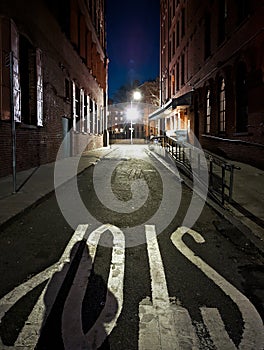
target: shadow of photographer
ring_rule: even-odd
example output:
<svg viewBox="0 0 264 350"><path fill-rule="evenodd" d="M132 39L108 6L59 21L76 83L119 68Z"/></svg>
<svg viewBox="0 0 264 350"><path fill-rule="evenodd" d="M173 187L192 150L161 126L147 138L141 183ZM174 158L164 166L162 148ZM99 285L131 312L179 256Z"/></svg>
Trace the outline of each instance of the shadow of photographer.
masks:
<svg viewBox="0 0 264 350"><path fill-rule="evenodd" d="M118 303L116 298L113 293L109 290L102 276L95 273L92 259L89 253L89 249L84 239L76 243L71 251L70 257L70 261L64 263L61 269L53 275L48 284L44 298L46 313L42 325L41 334L37 345L35 349L40 350L54 349L59 350L110 349L107 338L115 324L118 307Z"/></svg>

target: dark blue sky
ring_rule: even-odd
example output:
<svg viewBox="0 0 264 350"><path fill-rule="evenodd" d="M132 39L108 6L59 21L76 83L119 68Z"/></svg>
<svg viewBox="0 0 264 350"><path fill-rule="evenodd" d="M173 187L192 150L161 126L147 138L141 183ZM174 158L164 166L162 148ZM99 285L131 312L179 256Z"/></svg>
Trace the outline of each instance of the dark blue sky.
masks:
<svg viewBox="0 0 264 350"><path fill-rule="evenodd" d="M137 79L141 82L156 78L159 74L159 8L160 0L106 0L107 41L107 53L110 61L109 66L109 97L111 98L117 89L126 83L130 83Z"/></svg>

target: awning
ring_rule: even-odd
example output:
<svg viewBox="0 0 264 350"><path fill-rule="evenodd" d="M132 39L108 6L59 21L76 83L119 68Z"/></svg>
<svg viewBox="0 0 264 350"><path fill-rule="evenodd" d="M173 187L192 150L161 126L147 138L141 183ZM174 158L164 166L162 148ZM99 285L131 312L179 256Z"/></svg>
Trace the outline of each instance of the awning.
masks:
<svg viewBox="0 0 264 350"><path fill-rule="evenodd" d="M187 107L191 105L192 103L193 90L189 92L172 100L172 108L174 109L179 106L179 107L183 107L185 106Z"/></svg>
<svg viewBox="0 0 264 350"><path fill-rule="evenodd" d="M177 107L187 107L191 105L192 103L193 90L189 92L176 98L171 99L165 104L148 116L150 120L160 119L163 117L164 117Z"/></svg>
<svg viewBox="0 0 264 350"><path fill-rule="evenodd" d="M150 119L154 120L158 118L158 117L161 118L161 116L164 112L166 115L166 111L168 113L169 110L172 110L172 100L171 98L168 102L155 111L149 115L149 119Z"/></svg>

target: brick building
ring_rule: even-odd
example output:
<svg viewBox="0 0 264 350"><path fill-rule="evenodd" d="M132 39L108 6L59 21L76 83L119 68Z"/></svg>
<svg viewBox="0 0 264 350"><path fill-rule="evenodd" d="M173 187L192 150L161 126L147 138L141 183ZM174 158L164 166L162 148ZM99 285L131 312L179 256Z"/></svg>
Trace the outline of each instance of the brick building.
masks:
<svg viewBox="0 0 264 350"><path fill-rule="evenodd" d="M22 170L37 166L41 164L54 161L63 138L67 135L67 141L64 146L64 157L77 154L82 144L90 149L103 146L103 133L106 128L107 84L107 74L108 60L106 56L105 11L104 0L60 0L56 1L48 0L3 0L0 4L0 145L1 149L0 166L0 177L12 173L12 149L16 151L16 170Z"/></svg>
<svg viewBox="0 0 264 350"><path fill-rule="evenodd" d="M188 130L190 142L195 142L190 132L191 129L203 147L225 157L246 162L264 169L264 41L263 20L264 16L263 1L253 0L205 0L201 1L189 0L161 0L160 61L160 90L161 106L158 111L150 115L150 119L155 122L160 133L164 131L169 132L179 129Z"/></svg>

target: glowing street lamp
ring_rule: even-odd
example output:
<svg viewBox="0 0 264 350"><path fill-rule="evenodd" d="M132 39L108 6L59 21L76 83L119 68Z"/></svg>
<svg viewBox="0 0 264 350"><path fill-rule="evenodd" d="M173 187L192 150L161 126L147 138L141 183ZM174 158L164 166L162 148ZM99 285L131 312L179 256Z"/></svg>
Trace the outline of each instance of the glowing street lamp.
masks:
<svg viewBox="0 0 264 350"><path fill-rule="evenodd" d="M130 129L131 133L130 136L131 134L131 144L133 144L133 120L137 119L139 115L138 110L136 109L137 108L131 107L127 109L126 114L127 119L129 119L131 125L129 129Z"/></svg>
<svg viewBox="0 0 264 350"><path fill-rule="evenodd" d="M127 109L126 113L127 119L130 119L131 124L130 128L131 134L131 144L133 144L133 120L137 119L139 115L137 108L133 107L133 100L138 101L141 99L141 93L138 91L134 91L133 94L133 99L131 99L131 105L129 109Z"/></svg>
<svg viewBox="0 0 264 350"><path fill-rule="evenodd" d="M136 102L137 101L141 100L141 96L142 98L140 91L134 91L133 96L133 98Z"/></svg>

